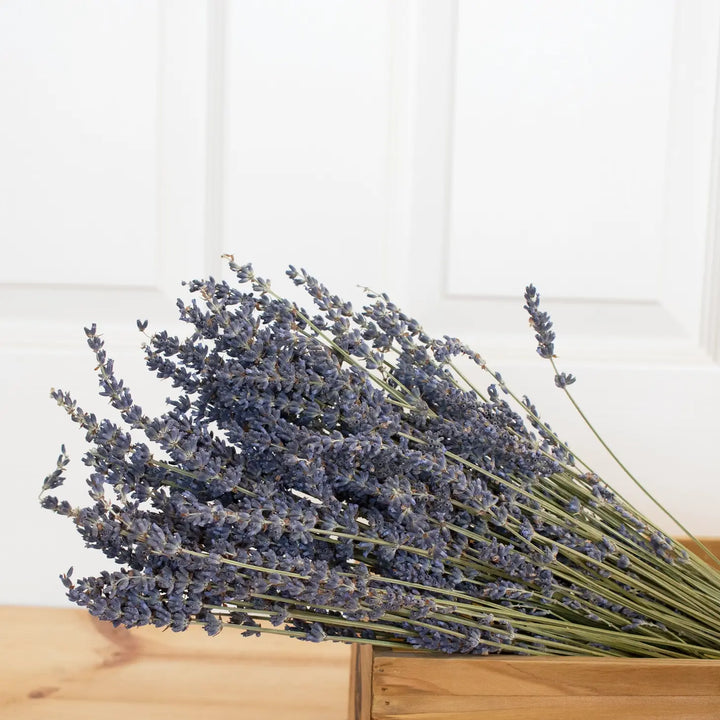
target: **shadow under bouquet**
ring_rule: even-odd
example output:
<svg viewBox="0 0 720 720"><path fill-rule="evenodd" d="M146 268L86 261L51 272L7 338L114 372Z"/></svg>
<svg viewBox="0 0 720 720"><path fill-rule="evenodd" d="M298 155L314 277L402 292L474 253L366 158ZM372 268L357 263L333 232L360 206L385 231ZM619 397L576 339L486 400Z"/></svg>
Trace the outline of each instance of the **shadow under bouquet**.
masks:
<svg viewBox="0 0 720 720"><path fill-rule="evenodd" d="M117 375L94 325L85 331L96 358L100 387L123 422L100 418L80 408L67 392L53 389L52 396L85 432L90 505L78 508L50 493L62 484L68 460L64 449L41 491L42 506L72 520L88 546L100 550L117 565L95 577L73 579L71 569L61 576L70 600L117 626L154 625L180 631L199 623L212 635L229 628L248 636L274 632L310 641L328 640L443 653L720 658L720 573L658 529L580 461L543 420L529 398L517 396L483 358L453 337L433 338L382 294L367 292L368 304L358 311L305 272L289 267L288 277L307 291L315 306L312 313L275 293L269 282L227 256L239 284L209 280L188 282L193 301L178 300L179 315L191 330L182 340L163 331L149 335L145 347L147 368L177 389L164 414L149 418ZM541 357L551 362L556 384L568 395L574 378L555 366L553 326L531 285L524 296ZM488 389L477 389L460 367L470 359L491 377Z"/></svg>

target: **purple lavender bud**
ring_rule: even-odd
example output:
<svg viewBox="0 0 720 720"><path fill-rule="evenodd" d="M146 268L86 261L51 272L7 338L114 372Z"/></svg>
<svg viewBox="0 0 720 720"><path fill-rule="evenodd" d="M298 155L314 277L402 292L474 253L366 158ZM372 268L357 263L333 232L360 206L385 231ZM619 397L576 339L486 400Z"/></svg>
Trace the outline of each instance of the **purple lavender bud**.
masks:
<svg viewBox="0 0 720 720"><path fill-rule="evenodd" d="M579 499L574 496L567 502L566 509L572 514L576 514L580 512L581 506Z"/></svg>
<svg viewBox="0 0 720 720"><path fill-rule="evenodd" d="M572 384L577 380L572 374L568 374L564 372L555 375L555 385L559 388L564 388L568 385Z"/></svg>
<svg viewBox="0 0 720 720"><path fill-rule="evenodd" d="M525 296L526 304L524 308L530 314L530 323L535 331L538 344L537 352L544 358L552 358L554 355L554 344L555 334L552 330L552 323L548 314L539 310L539 305L540 297L535 287L531 284L526 287Z"/></svg>

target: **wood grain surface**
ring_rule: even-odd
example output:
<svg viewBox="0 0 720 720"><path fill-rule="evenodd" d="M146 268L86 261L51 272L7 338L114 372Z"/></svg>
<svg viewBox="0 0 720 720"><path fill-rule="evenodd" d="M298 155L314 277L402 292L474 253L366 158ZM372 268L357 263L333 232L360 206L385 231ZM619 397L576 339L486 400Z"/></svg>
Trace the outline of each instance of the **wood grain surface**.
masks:
<svg viewBox="0 0 720 720"><path fill-rule="evenodd" d="M376 650L370 647L354 647L352 651L352 668L357 677L351 678L349 716L353 720L535 720L720 720L720 661L690 660L498 657L432 656ZM709 556L688 539L680 540L713 565L718 565L720 542L717 538L703 538L702 542L714 556Z"/></svg>
<svg viewBox="0 0 720 720"><path fill-rule="evenodd" d="M612 719L720 718L720 666L702 661L622 660L598 661L588 658L475 658L438 656L425 658L358 648L353 655L353 693L349 693L351 647L336 643L313 644L270 635L246 639L230 628L211 639L198 626L179 634L147 627L129 631L96 621L84 609L0 606L0 720L214 720L240 718L251 720L342 720L348 716L364 720L469 720L487 716L497 720ZM613 687L612 693L598 698L597 681ZM705 541L720 556L720 541Z"/></svg>
<svg viewBox="0 0 720 720"><path fill-rule="evenodd" d="M665 720L682 718L696 720L715 720L720 717L720 661L647 659L502 657L474 658L460 656L426 657L376 651L373 658L373 675L372 720L473 720L488 717L499 720L547 720L551 718L570 720L612 720L623 718L638 720Z"/></svg>
<svg viewBox="0 0 720 720"><path fill-rule="evenodd" d="M350 672L350 682L348 704L348 720L372 720L371 716L373 696L373 667L374 655L372 646L357 644L351 648Z"/></svg>
<svg viewBox="0 0 720 720"><path fill-rule="evenodd" d="M85 610L73 609L0 607L0 719L5 720L198 720L345 720L347 713L350 647L336 643L315 644L267 634L260 638L245 638L230 628L212 639L198 626L180 634L148 627L128 631L94 620Z"/></svg>

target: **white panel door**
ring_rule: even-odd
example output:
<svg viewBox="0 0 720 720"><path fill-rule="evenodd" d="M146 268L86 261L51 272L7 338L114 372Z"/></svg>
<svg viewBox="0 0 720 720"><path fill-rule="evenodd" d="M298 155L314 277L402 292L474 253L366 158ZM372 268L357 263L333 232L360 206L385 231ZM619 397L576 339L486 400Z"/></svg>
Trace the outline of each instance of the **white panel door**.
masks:
<svg viewBox="0 0 720 720"><path fill-rule="evenodd" d="M150 328L175 327L180 281L205 274L205 248L212 243L206 209L206 100L208 81L208 13L205 3L114 0L98 3L81 0L10 0L0 3L0 338L0 443L4 460L0 538L7 581L0 585L0 603L66 604L57 575L74 562L81 573L103 568L103 556L85 550L72 525L38 507L38 491L64 441L71 456L69 500L86 501L83 435L49 397L50 387L71 391L81 406L100 415L107 414L107 400L98 397L93 357L85 343L83 327L97 322L118 371L148 410L160 410L168 390L145 371L136 319L150 319Z"/></svg>
<svg viewBox="0 0 720 720"><path fill-rule="evenodd" d="M149 319L151 329L176 327L174 303L182 280L224 272L220 254L230 252L284 289L283 270L288 263L305 266L335 291L361 303L360 285L388 291L432 333L461 336L520 393L526 393L577 452L661 523L662 518L606 457L553 384L552 372L535 353L522 303L524 285L536 282L559 331L556 346L561 369L577 374L576 396L616 452L695 533L719 535L714 450L720 427L714 409L720 394L720 257L717 232L718 154L716 142L720 6L715 1L644 0L597 3L469 0L335 3L331 0L105 0L5 0L0 6L0 396L4 467L0 538L6 572L18 581L0 586L0 603L66 603L56 575L74 563L80 575L103 567L103 558L83 551L72 526L37 507L37 492L64 441L71 455L69 499L83 500L83 437L47 397L50 386L71 390L83 407L104 413L82 327L97 321L118 369L146 409L159 411L168 389L145 372L135 319Z"/></svg>
<svg viewBox="0 0 720 720"><path fill-rule="evenodd" d="M714 465L715 440L720 429L714 410L720 391L718 362L717 72L720 7L716 2L542 3L520 0L501 3L460 0L456 3L416 5L414 103L409 110L414 122L412 194L407 207L410 244L407 302L434 332L462 336L521 394L526 393L578 453L670 532L678 532L611 462L554 385L552 370L536 356L521 298L526 284L535 282L556 325L559 368L579 376L573 392L612 448L655 495L696 533L716 536L720 530L715 509L720 498ZM473 377L481 384L492 380L482 373Z"/></svg>

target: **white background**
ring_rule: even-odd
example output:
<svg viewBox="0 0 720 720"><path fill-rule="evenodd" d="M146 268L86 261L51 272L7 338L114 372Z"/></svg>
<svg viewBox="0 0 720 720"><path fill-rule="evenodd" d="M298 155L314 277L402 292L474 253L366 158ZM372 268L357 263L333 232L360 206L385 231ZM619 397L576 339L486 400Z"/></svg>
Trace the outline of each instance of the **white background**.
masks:
<svg viewBox="0 0 720 720"><path fill-rule="evenodd" d="M64 441L72 456L66 495L78 503L85 495L82 435L47 395L51 386L71 390L84 408L104 413L82 327L97 321L118 370L147 410L161 411L167 389L144 370L135 319L148 318L151 330L176 327L174 302L183 279L223 274L222 252L250 262L282 288L285 264L305 266L334 290L360 301L358 284L388 291L432 333L458 335L477 348L520 394L527 393L572 447L671 533L679 532L619 474L553 385L551 369L537 356L522 305L524 285L535 282L557 327L559 364L579 377L575 395L612 447L658 497L697 534L719 536L720 474L717 465L720 387L717 98L720 4L712 0L608 0L602 3L458 0L454 2L294 0L0 0L0 394L2 603L65 605L57 575L73 564L81 575L103 567L103 557L86 551L70 523L38 508L37 494Z"/></svg>

